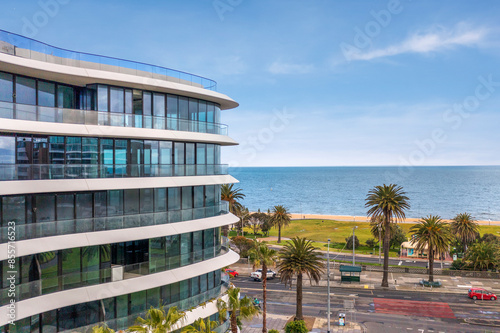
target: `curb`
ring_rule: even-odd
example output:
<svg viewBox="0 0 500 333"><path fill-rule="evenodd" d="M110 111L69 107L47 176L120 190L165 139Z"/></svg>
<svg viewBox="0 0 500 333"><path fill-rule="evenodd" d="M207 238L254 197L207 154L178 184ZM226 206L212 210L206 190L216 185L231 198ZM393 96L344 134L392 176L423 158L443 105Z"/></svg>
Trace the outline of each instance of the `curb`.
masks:
<svg viewBox="0 0 500 333"><path fill-rule="evenodd" d="M489 326L496 327L500 327L500 320L482 319L469 318L465 318L464 321L469 324L474 325Z"/></svg>

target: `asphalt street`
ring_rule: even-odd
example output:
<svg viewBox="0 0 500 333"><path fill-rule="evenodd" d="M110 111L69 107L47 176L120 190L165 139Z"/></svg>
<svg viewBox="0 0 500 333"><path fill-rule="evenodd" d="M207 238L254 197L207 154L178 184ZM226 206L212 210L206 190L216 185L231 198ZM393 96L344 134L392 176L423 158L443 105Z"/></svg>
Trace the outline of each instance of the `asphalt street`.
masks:
<svg viewBox="0 0 500 333"><path fill-rule="evenodd" d="M352 320L362 324L371 332L379 333L406 332L500 332L500 327L495 327L472 325L465 323L465 319L470 318L500 319L500 306L498 301L474 301L468 298L466 294L415 292L377 289L343 288L331 288L331 305L332 323L338 317L338 313L344 309L345 301L354 301L355 312L347 312L347 320ZM296 296L295 287L291 290L280 283L278 279L268 280L268 313L292 316L295 312ZM327 287L310 286L308 282L303 287L304 294L303 309L305 315L321 318L327 318ZM241 288L242 293L252 297L262 298L262 284L245 277L239 277L232 280L237 287Z"/></svg>

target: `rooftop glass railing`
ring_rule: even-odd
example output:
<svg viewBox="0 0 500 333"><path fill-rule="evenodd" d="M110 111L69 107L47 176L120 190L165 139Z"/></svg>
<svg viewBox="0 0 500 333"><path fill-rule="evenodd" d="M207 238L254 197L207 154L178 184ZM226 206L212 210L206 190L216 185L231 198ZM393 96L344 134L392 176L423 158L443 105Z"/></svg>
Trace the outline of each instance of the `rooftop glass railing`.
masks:
<svg viewBox="0 0 500 333"><path fill-rule="evenodd" d="M159 66L152 65L139 62L92 54L72 51L52 46L36 40L2 30L0 30L0 52L20 57L57 64L90 69L95 69L157 79L199 87L210 90L216 91L218 85L215 81L196 75Z"/></svg>
<svg viewBox="0 0 500 333"><path fill-rule="evenodd" d="M156 116L151 116L97 111L89 110L71 109L20 104L0 101L0 118L24 120L58 123L93 125L158 129L195 132L213 134L228 135L228 125L199 121Z"/></svg>
<svg viewBox="0 0 500 333"><path fill-rule="evenodd" d="M59 275L55 272L53 276L46 276L42 279L20 284L16 284L0 290L0 306L8 304L11 298L7 295L15 289L15 301L20 301L61 291L117 281L126 280L161 272L193 264L225 254L229 251L228 243L223 243L203 250L177 255L159 260L153 260L135 264L127 265L112 265L110 268L89 270L81 272Z"/></svg>
<svg viewBox="0 0 500 333"><path fill-rule="evenodd" d="M137 214L129 215L68 220L32 223L26 224L15 224L16 241L71 234L102 231L113 230L159 225L182 222L223 215L229 213L229 209L228 202L222 200L219 204L212 206L179 210L174 210L163 212ZM8 233L13 227L0 227L0 243L5 243L9 242Z"/></svg>
<svg viewBox="0 0 500 333"><path fill-rule="evenodd" d="M86 164L0 164L0 181L29 180L75 179L116 178L151 177L168 177L191 176L228 175L228 165L217 164L213 165L202 164L184 165L160 164L120 164L108 165Z"/></svg>

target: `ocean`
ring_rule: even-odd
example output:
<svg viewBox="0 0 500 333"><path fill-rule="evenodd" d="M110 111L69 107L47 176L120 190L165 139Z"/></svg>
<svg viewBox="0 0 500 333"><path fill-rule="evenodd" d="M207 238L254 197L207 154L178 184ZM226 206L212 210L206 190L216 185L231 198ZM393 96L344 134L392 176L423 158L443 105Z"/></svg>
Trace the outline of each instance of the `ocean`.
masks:
<svg viewBox="0 0 500 333"><path fill-rule="evenodd" d="M412 218L418 218L432 214L447 219L453 218L458 213L468 212L477 220L500 221L500 166L437 166L435 167L241 167L229 169L230 174L241 182L236 185L246 196L242 203L252 211L259 209L266 211L276 205L285 205L291 213L366 216L365 199L368 191L377 185L394 183L403 187L410 200L411 208L405 216Z"/></svg>

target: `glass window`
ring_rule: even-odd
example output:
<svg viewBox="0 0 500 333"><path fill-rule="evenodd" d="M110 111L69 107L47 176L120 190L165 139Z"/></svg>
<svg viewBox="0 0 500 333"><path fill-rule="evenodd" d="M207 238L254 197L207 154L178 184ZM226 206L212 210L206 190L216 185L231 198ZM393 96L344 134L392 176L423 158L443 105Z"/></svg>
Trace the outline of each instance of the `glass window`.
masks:
<svg viewBox="0 0 500 333"><path fill-rule="evenodd" d="M207 122L212 123L214 123L214 117L215 109L215 105L211 103L207 103Z"/></svg>
<svg viewBox="0 0 500 333"><path fill-rule="evenodd" d="M210 207L215 205L215 190L213 185L207 185L205 188L206 207Z"/></svg>
<svg viewBox="0 0 500 333"><path fill-rule="evenodd" d="M219 106L217 105L215 105L215 118L214 122L218 124L220 123L221 114L221 110Z"/></svg>
<svg viewBox="0 0 500 333"><path fill-rule="evenodd" d="M16 140L17 140L16 147L17 150L16 155L16 164L32 164L32 153L31 155L32 147L32 138L30 137L24 137L18 136Z"/></svg>
<svg viewBox="0 0 500 333"><path fill-rule="evenodd" d="M198 119L198 101L195 99L191 99L190 97L189 102L189 114L188 119L190 120L197 121Z"/></svg>
<svg viewBox="0 0 500 333"><path fill-rule="evenodd" d="M203 144L199 143L197 144L196 145L196 164L207 164L206 161L206 144Z"/></svg>
<svg viewBox="0 0 500 333"><path fill-rule="evenodd" d="M139 214L139 189L128 189L124 190L124 213L127 214Z"/></svg>
<svg viewBox="0 0 500 333"><path fill-rule="evenodd" d="M110 87L110 111L116 113L124 113L124 88Z"/></svg>
<svg viewBox="0 0 500 333"><path fill-rule="evenodd" d="M166 202L167 204L166 197L166 193L167 189L165 188L155 188L154 191L155 208L155 212L162 212L166 211Z"/></svg>
<svg viewBox="0 0 500 333"><path fill-rule="evenodd" d="M98 139L96 138L82 138L82 164L97 164L98 162Z"/></svg>
<svg viewBox="0 0 500 333"><path fill-rule="evenodd" d="M76 218L78 219L91 218L93 209L92 204L92 193L79 193L81 194L76 194L76 200L77 204L75 208L76 208Z"/></svg>
<svg viewBox="0 0 500 333"><path fill-rule="evenodd" d="M152 307L157 308L160 304L160 288L155 288L147 290L147 303L146 308L149 309L152 305Z"/></svg>
<svg viewBox="0 0 500 333"><path fill-rule="evenodd" d="M81 164L82 162L81 158L82 156L82 138L78 137L67 137L66 140L66 164Z"/></svg>
<svg viewBox="0 0 500 333"><path fill-rule="evenodd" d="M182 187L182 209L189 209L193 208L193 187Z"/></svg>
<svg viewBox="0 0 500 333"><path fill-rule="evenodd" d="M172 303L176 302L180 300L180 284L181 283L177 282L170 285L170 291L171 301Z"/></svg>
<svg viewBox="0 0 500 333"><path fill-rule="evenodd" d="M16 222L16 224L26 224L26 216L25 212L26 208L26 196L7 196L2 198L2 220L3 226L7 226L7 222L12 221Z"/></svg>
<svg viewBox="0 0 500 333"><path fill-rule="evenodd" d="M1 136L0 137L0 164L15 164L15 152L16 148L15 137L13 136L7 136L3 135ZM3 169L2 172L6 172Z"/></svg>
<svg viewBox="0 0 500 333"><path fill-rule="evenodd" d="M181 200L180 193L180 188L168 188L168 210L179 210L181 209L180 204Z"/></svg>
<svg viewBox="0 0 500 333"><path fill-rule="evenodd" d="M103 85L98 85L98 110L101 111L108 111L108 87Z"/></svg>
<svg viewBox="0 0 500 333"><path fill-rule="evenodd" d="M156 116L165 117L165 95L163 94L154 93L153 98L154 98L153 103L154 101L154 115Z"/></svg>
<svg viewBox="0 0 500 333"><path fill-rule="evenodd" d="M194 208L199 208L204 206L204 187L202 186L195 186L194 189Z"/></svg>
<svg viewBox="0 0 500 333"><path fill-rule="evenodd" d="M44 137L34 137L33 140L33 151L32 149L33 163L36 164L48 164L49 162L49 158L48 139Z"/></svg>
<svg viewBox="0 0 500 333"><path fill-rule="evenodd" d="M129 295L122 295L116 297L116 318L121 318L126 317L129 315L128 306L129 302L128 301Z"/></svg>
<svg viewBox="0 0 500 333"><path fill-rule="evenodd" d="M207 249L214 247L214 229L207 229L203 231L204 233L204 248Z"/></svg>
<svg viewBox="0 0 500 333"><path fill-rule="evenodd" d="M179 97L179 118L182 119L189 119L189 117L188 98L184 97Z"/></svg>
<svg viewBox="0 0 500 333"><path fill-rule="evenodd" d="M179 281L179 295L181 300L188 298L189 298L190 294L190 290L189 285L190 280Z"/></svg>
<svg viewBox="0 0 500 333"><path fill-rule="evenodd" d="M74 94L74 90L72 87L58 84L57 89L57 106L60 108L73 108L75 107ZM106 109L105 109L107 112L107 88L106 91ZM90 97L91 99L92 101L92 97ZM102 87L104 86L99 86Z"/></svg>
<svg viewBox="0 0 500 333"><path fill-rule="evenodd" d="M42 222L55 221L55 194L42 194L40 195L36 195L36 222Z"/></svg>
<svg viewBox="0 0 500 333"><path fill-rule="evenodd" d="M181 254L181 265L186 265L191 263L192 241L192 233L183 233L185 234L181 234L181 248L180 246Z"/></svg>
<svg viewBox="0 0 500 333"><path fill-rule="evenodd" d="M191 280L191 296L194 296L199 294L200 290L199 284L200 282L199 276L195 277L194 276Z"/></svg>
<svg viewBox="0 0 500 333"><path fill-rule="evenodd" d="M126 174L127 156L127 140L116 139L115 142L115 174L119 174L124 175Z"/></svg>
<svg viewBox="0 0 500 333"><path fill-rule="evenodd" d="M216 164L215 161L215 152L214 145L212 144L206 144L206 163L207 165L211 165Z"/></svg>
<svg viewBox="0 0 500 333"><path fill-rule="evenodd" d="M200 292L202 293L206 291L207 291L207 275L209 274L204 274L200 276Z"/></svg>
<svg viewBox="0 0 500 333"><path fill-rule="evenodd" d="M163 165L168 165L173 164L172 161L172 142L166 141L161 141L159 142L160 148L160 159L159 163Z"/></svg>
<svg viewBox="0 0 500 333"><path fill-rule="evenodd" d="M199 116L198 117L200 122L206 122L207 114L207 103L203 101L199 101L199 113L198 111Z"/></svg>
<svg viewBox="0 0 500 333"><path fill-rule="evenodd" d="M81 282L81 273L80 275L82 269L81 264L81 248L74 248L72 249L66 249L61 251L62 270L62 274L66 275L63 279L63 289L67 289L71 288L78 287Z"/></svg>
<svg viewBox="0 0 500 333"><path fill-rule="evenodd" d="M172 118L178 118L178 96L168 94L167 97L167 117Z"/></svg>
<svg viewBox="0 0 500 333"><path fill-rule="evenodd" d="M194 257L197 261L202 260L203 256L202 249L203 251L203 231L195 231L197 232L193 232L193 247Z"/></svg>
<svg viewBox="0 0 500 333"><path fill-rule="evenodd" d="M133 140L130 140L131 145L130 146L130 164L136 165L140 164L144 164L141 162L143 161L142 157L144 148L144 142L141 140L137 140L131 139Z"/></svg>
<svg viewBox="0 0 500 333"><path fill-rule="evenodd" d="M83 277L82 275L83 280L86 280L88 284L95 284L99 283L99 275L100 253L100 249L105 248L102 246L90 246L86 247L82 247L81 254L82 269Z"/></svg>
<svg viewBox="0 0 500 333"><path fill-rule="evenodd" d="M16 103L35 105L36 103L36 91L35 89L36 83L34 79L18 76L16 78Z"/></svg>
<svg viewBox="0 0 500 333"><path fill-rule="evenodd" d="M195 144L193 143L187 143L185 144L186 156L186 163L184 164L195 164Z"/></svg>
<svg viewBox="0 0 500 333"><path fill-rule="evenodd" d="M146 291L141 291L134 293L130 294L130 314L138 314L138 313L146 310Z"/></svg>
<svg viewBox="0 0 500 333"><path fill-rule="evenodd" d="M45 312L41 314L42 318L41 323L41 331L44 333L55 333L58 331L57 324L57 310L53 310L51 311Z"/></svg>
<svg viewBox="0 0 500 333"><path fill-rule="evenodd" d="M55 85L56 84L43 81L39 81L38 84L38 105L43 106L50 107L54 107L55 105Z"/></svg>
<svg viewBox="0 0 500 333"><path fill-rule="evenodd" d="M126 89L125 92L125 113L130 114L132 113L133 107L133 97L132 90L128 89Z"/></svg>
<svg viewBox="0 0 500 333"><path fill-rule="evenodd" d="M75 218L74 215L74 195L72 194L59 194L56 196L57 200L57 220L61 221L62 220L71 220Z"/></svg>
<svg viewBox="0 0 500 333"><path fill-rule="evenodd" d="M178 165L180 165L185 164L184 153L184 143L180 143L176 142L174 145L174 163Z"/></svg>
<svg viewBox="0 0 500 333"><path fill-rule="evenodd" d="M121 190L111 190L109 191L108 192L108 204L107 206L108 216L114 216L123 215L123 191Z"/></svg>
<svg viewBox="0 0 500 333"><path fill-rule="evenodd" d="M145 140L144 143L144 164L158 164L159 160L159 142L157 141L153 141Z"/></svg>
<svg viewBox="0 0 500 333"><path fill-rule="evenodd" d="M152 97L150 92L143 92L143 115L150 116L151 116L152 112L151 108L152 106Z"/></svg>
<svg viewBox="0 0 500 333"><path fill-rule="evenodd" d="M152 213L153 211L153 205L154 201L153 196L153 189L140 189L140 203L141 201L140 207L141 213Z"/></svg>
<svg viewBox="0 0 500 333"><path fill-rule="evenodd" d="M150 273L162 271L166 269L165 262L165 240L164 236L159 238L153 238L149 240L149 263Z"/></svg>
<svg viewBox="0 0 500 333"><path fill-rule="evenodd" d="M215 281L214 274L215 273L211 272L207 274L208 276L207 280L208 284L208 289L212 289L216 286L214 285Z"/></svg>
<svg viewBox="0 0 500 333"><path fill-rule="evenodd" d="M11 74L0 72L0 101L11 102L13 102L13 75Z"/></svg>
<svg viewBox="0 0 500 333"><path fill-rule="evenodd" d="M106 217L107 215L107 192L103 191L101 192L94 192L94 197L95 217Z"/></svg>

